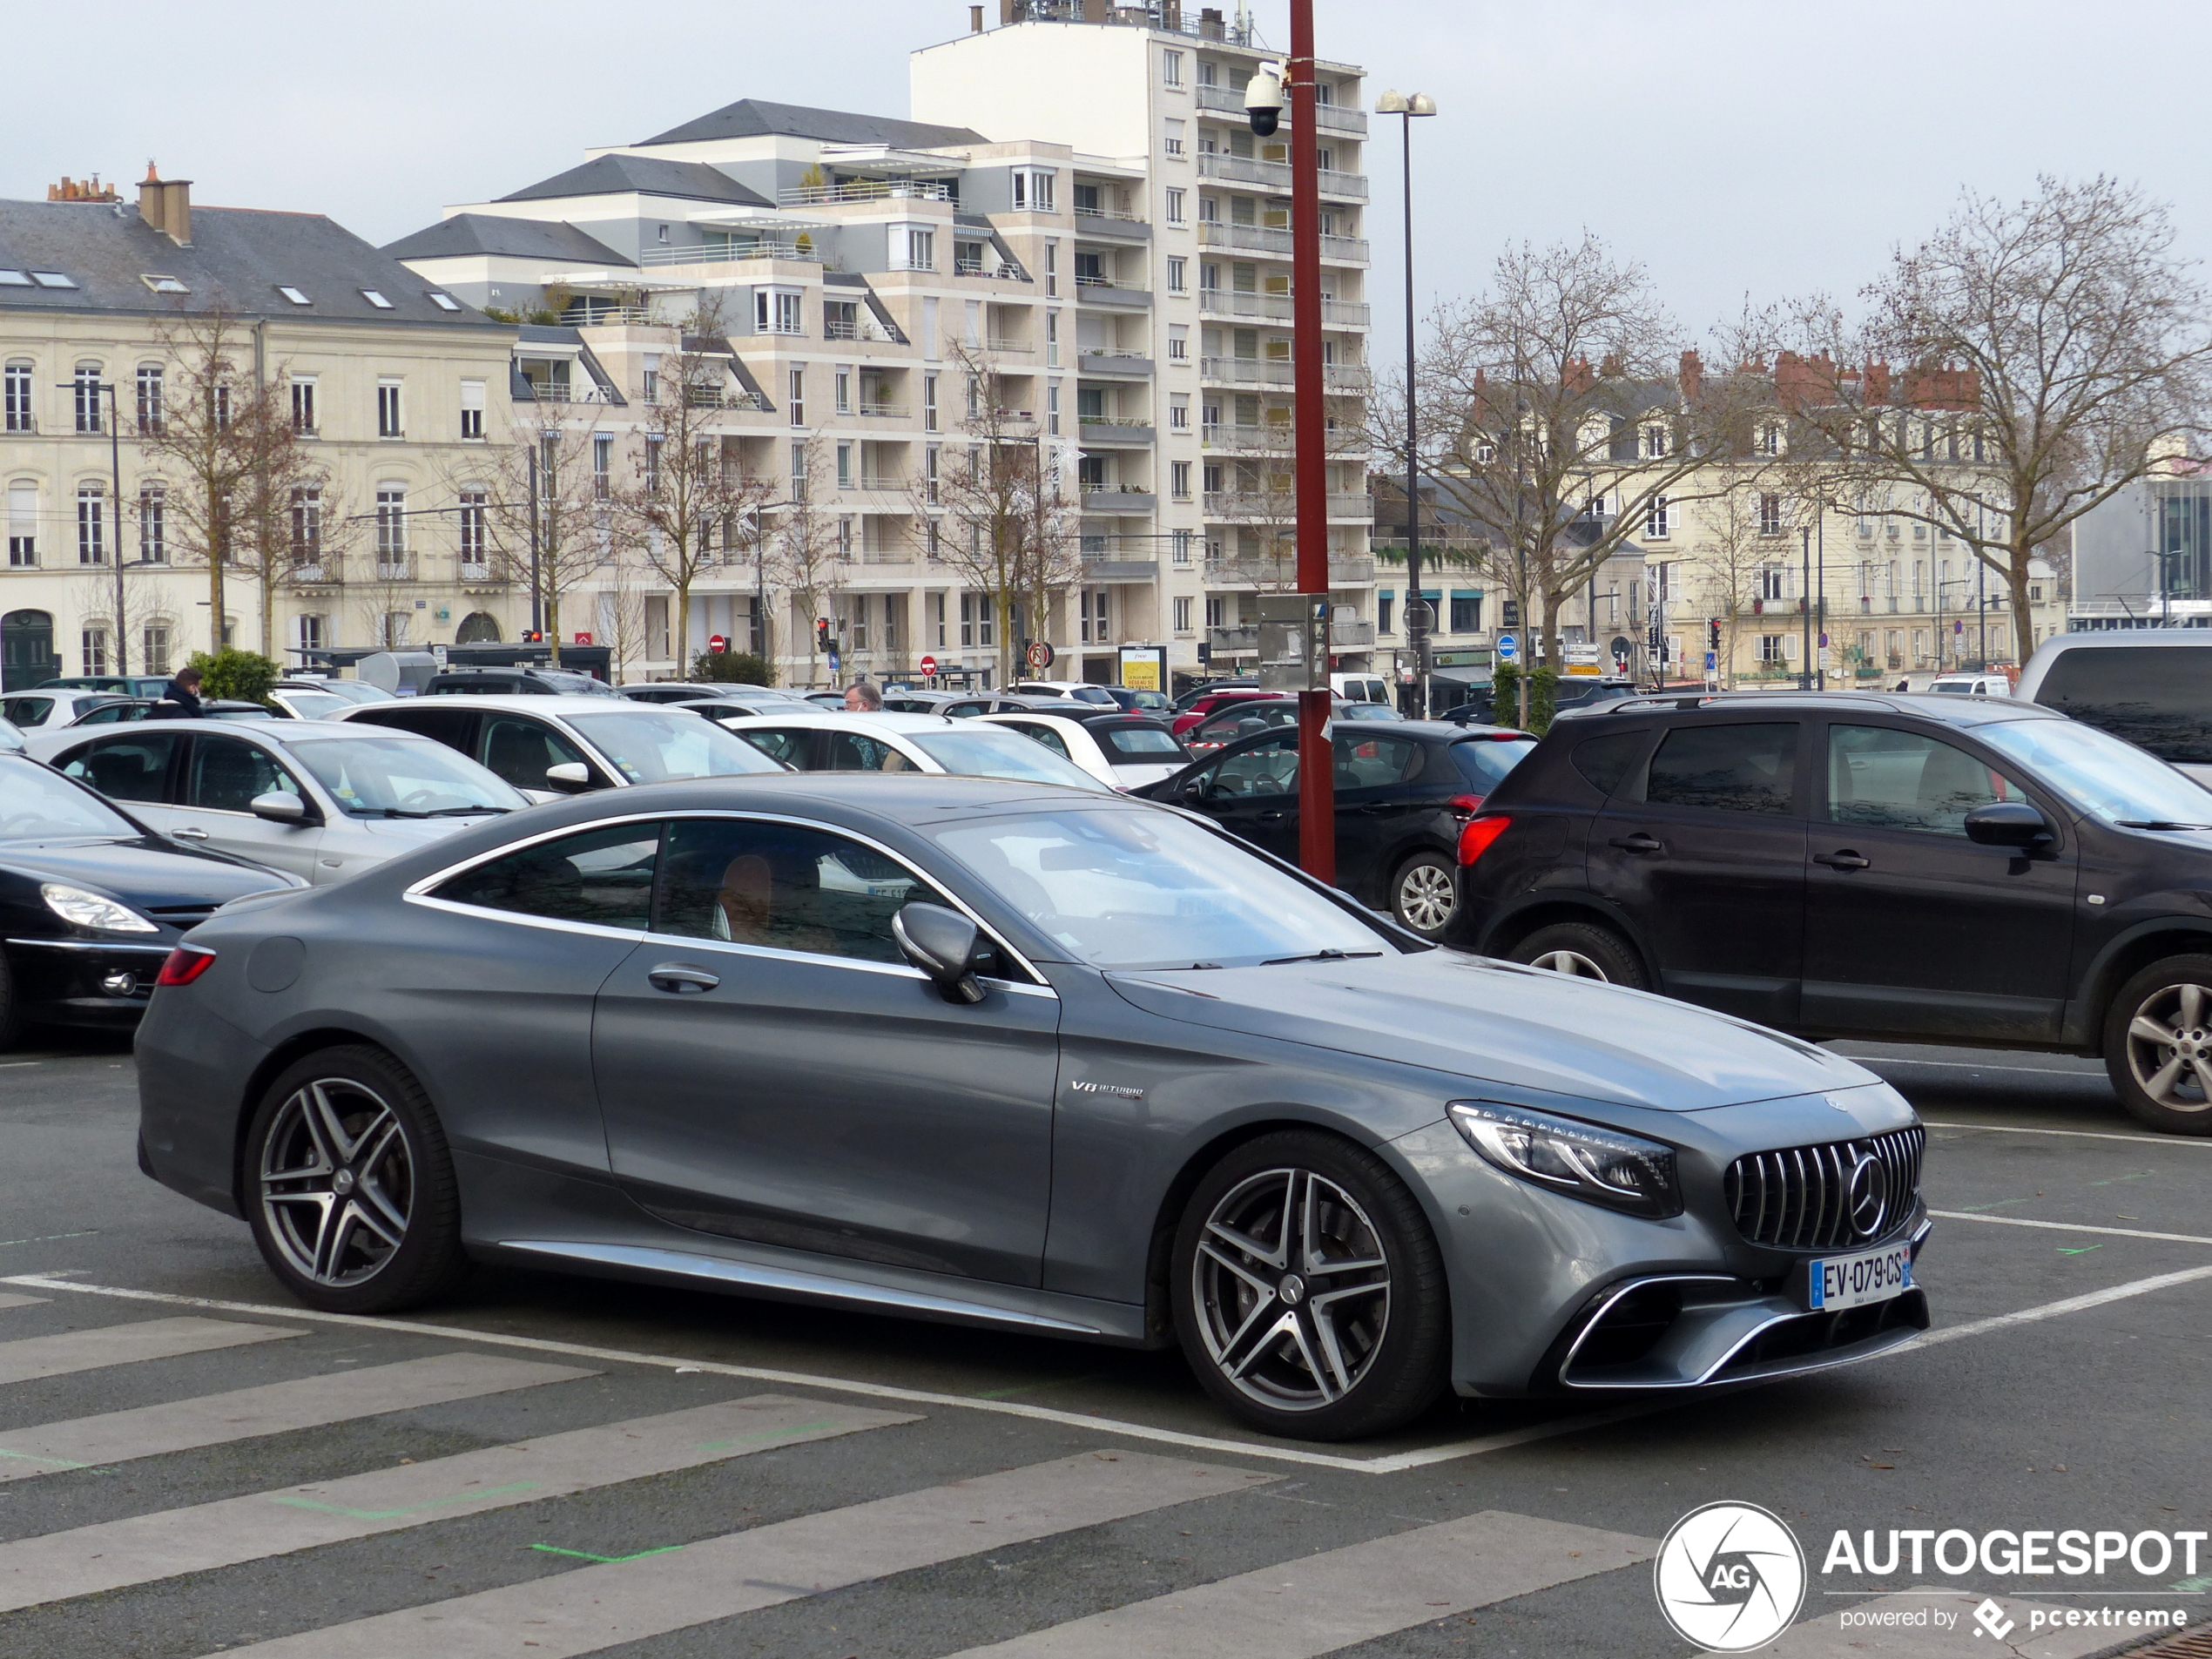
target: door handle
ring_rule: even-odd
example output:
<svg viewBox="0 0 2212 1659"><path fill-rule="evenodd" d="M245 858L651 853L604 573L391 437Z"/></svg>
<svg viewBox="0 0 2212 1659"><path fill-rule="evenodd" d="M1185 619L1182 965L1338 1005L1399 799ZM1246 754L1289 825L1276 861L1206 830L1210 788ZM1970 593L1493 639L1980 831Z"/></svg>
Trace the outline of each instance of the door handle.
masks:
<svg viewBox="0 0 2212 1659"><path fill-rule="evenodd" d="M651 970L648 975L649 981L656 989L678 995L703 992L714 988L719 985L718 976L699 968L681 963L664 963Z"/></svg>
<svg viewBox="0 0 2212 1659"><path fill-rule="evenodd" d="M1657 840L1643 833L1638 832L1624 837L1611 839L1608 844L1612 847L1639 853L1656 853L1662 850L1662 844Z"/></svg>
<svg viewBox="0 0 2212 1659"><path fill-rule="evenodd" d="M1856 870L1870 867L1871 860L1847 849L1831 853L1815 854L1812 859L1813 862L1840 870Z"/></svg>
<svg viewBox="0 0 2212 1659"><path fill-rule="evenodd" d="M204 841L209 840L209 833L203 829L195 827L181 827L172 832L172 840Z"/></svg>
<svg viewBox="0 0 2212 1659"><path fill-rule="evenodd" d="M1285 809L1271 809L1258 813L1256 816L1258 821L1269 823L1282 821L1291 814Z"/></svg>

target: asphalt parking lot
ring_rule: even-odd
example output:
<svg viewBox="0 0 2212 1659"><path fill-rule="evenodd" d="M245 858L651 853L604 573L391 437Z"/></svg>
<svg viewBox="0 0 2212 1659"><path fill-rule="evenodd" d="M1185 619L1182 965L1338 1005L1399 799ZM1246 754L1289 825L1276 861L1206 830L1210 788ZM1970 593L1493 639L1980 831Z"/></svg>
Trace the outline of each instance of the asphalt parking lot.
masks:
<svg viewBox="0 0 2212 1659"><path fill-rule="evenodd" d="M2153 1136L2121 1115L2092 1062L2029 1055L1852 1046L1912 1099L1932 1126L1926 1180L1938 1231L1920 1267L1938 1325L1919 1347L1857 1368L1690 1400L1447 1405L1391 1440L1330 1447L1257 1440L1215 1412L1170 1354L1136 1354L877 1318L538 1275L482 1272L457 1299L405 1320L341 1320L285 1306L241 1226L163 1190L134 1170L134 1062L121 1045L0 1055L0 1652L10 1659L391 1655L887 1656L1683 1655L1691 1649L1660 1619L1647 1563L1660 1537L1700 1504L1736 1499L1781 1515L1811 1556L1808 1595L1780 1654L2101 1653L2143 1638L2140 1624L2027 1633L2034 1609L2212 1609L2212 1546L2161 1572L2058 1576L1821 1570L1833 1535L1902 1528L2181 1534L2212 1530L2212 1442L2204 1431L2212 1320L2212 1143ZM2022 1629L1985 1642L1970 1613L1986 1595ZM1868 1608L1919 1618L1887 1632L1864 1622Z"/></svg>

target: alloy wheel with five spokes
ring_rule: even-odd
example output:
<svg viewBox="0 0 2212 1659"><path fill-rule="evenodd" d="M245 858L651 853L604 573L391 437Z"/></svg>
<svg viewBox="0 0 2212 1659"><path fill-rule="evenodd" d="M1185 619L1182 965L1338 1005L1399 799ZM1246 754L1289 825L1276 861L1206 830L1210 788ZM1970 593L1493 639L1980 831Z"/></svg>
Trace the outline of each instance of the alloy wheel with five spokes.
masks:
<svg viewBox="0 0 2212 1659"><path fill-rule="evenodd" d="M2147 1096L2165 1110L2194 1114L2212 1111L2212 990L2194 981L2161 987L2140 1002L2128 1025L2128 1056L2131 1072Z"/></svg>
<svg viewBox="0 0 2212 1659"><path fill-rule="evenodd" d="M414 1198L414 1167L402 1127L392 1107L367 1086L348 1078L320 1078L303 1083L284 1102L262 1143L260 1174L260 1199L273 1241L298 1274L320 1286L346 1287L362 1284L381 1271L405 1241Z"/></svg>

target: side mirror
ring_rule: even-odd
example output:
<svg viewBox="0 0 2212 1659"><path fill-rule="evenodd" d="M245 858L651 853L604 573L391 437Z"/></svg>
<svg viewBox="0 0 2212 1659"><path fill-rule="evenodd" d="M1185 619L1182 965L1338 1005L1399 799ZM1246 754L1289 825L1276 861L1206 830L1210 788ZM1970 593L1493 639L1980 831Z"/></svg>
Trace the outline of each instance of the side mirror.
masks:
<svg viewBox="0 0 2212 1659"><path fill-rule="evenodd" d="M1177 792L1181 799L1190 801L1196 801L1204 798L1206 779L1204 775L1187 779L1179 787Z"/></svg>
<svg viewBox="0 0 2212 1659"><path fill-rule="evenodd" d="M249 809L256 818L270 822L297 826L304 823L308 816L307 805L300 797L283 792L272 792L254 797L249 805Z"/></svg>
<svg viewBox="0 0 2212 1659"><path fill-rule="evenodd" d="M1997 802L1974 808L1966 814L1963 826L1969 840L1976 844L2031 850L2051 843L2056 837L2040 812L2027 802Z"/></svg>
<svg viewBox="0 0 2212 1659"><path fill-rule="evenodd" d="M981 1002L986 995L975 977L975 964L986 946L978 929L966 916L945 907L915 901L903 906L892 918L894 939L907 961L933 981L948 1002L971 1004Z"/></svg>
<svg viewBox="0 0 2212 1659"><path fill-rule="evenodd" d="M583 762L559 763L548 768L544 773L548 786L563 793L584 792L594 787L589 769Z"/></svg>

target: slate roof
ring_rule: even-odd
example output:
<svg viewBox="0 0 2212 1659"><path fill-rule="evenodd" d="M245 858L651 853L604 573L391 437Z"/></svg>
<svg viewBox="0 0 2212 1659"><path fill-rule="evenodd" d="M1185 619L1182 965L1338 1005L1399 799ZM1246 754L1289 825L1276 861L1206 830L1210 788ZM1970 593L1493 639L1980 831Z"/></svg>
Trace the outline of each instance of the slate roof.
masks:
<svg viewBox="0 0 2212 1659"><path fill-rule="evenodd" d="M241 316L483 327L496 326L470 306L449 312L429 300L430 286L394 258L323 215L196 206L192 208L192 246L182 248L142 221L135 205L0 200L0 271L55 272L71 278L75 287L17 287L0 280L0 320L13 312L111 312L159 315L179 309L199 312L219 303ZM156 293L141 278L173 277L188 289L184 295ZM310 306L293 305L278 292L280 285L293 287L310 297ZM362 289L376 290L391 302L381 309L363 297Z"/></svg>
<svg viewBox="0 0 2212 1659"><path fill-rule="evenodd" d="M772 207L768 199L705 163L620 154L604 155L500 199L506 202L596 195L635 193Z"/></svg>
<svg viewBox="0 0 2212 1659"><path fill-rule="evenodd" d="M387 246L382 253L393 259L433 259L475 254L569 260L584 264L634 266L636 262L622 255L576 226L563 221L533 220L485 214L462 213L452 216Z"/></svg>
<svg viewBox="0 0 2212 1659"><path fill-rule="evenodd" d="M840 145L881 145L898 147L925 148L988 142L979 133L966 128L942 126L878 116L785 105L745 98L643 141L647 145L772 135L796 136Z"/></svg>

